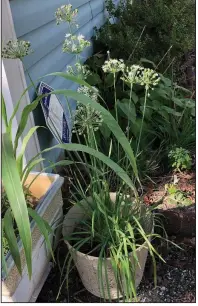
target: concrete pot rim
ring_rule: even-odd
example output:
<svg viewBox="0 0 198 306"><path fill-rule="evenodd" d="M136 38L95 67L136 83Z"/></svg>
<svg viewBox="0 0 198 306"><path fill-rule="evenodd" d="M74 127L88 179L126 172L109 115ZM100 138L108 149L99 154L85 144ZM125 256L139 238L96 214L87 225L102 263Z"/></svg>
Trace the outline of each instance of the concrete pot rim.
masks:
<svg viewBox="0 0 198 306"><path fill-rule="evenodd" d="M65 242L71 250L77 254L82 257L86 256L87 258L91 260L92 259L98 259L99 257L94 256L86 254L87 253L83 253L79 251L77 251L73 246L72 247L68 241L65 241ZM141 246L136 249L136 251L140 251L145 245L146 247L147 242L144 242ZM106 259L104 260L111 261L111 258L109 257L108 258L104 258ZM133 252L130 252L132 253L129 253L130 256Z"/></svg>
<svg viewBox="0 0 198 306"><path fill-rule="evenodd" d="M59 174L45 173L40 173L40 175L39 176L47 177L45 176L50 177L54 179L45 194L39 201L35 209L39 215L41 215L44 209L48 206L56 192L56 191L60 189L64 181L64 177L63 179ZM14 261L9 251L5 257L6 263L7 261L8 272L8 274L14 265ZM23 247L22 244L20 237L17 237L17 242L19 249L20 253ZM36 225L35 221L31 219L30 226L31 232L33 231ZM6 278L6 274L2 269L1 271L2 273L1 278L3 282ZM39 172L32 171L31 173L30 171L30 175L34 175L36 176Z"/></svg>

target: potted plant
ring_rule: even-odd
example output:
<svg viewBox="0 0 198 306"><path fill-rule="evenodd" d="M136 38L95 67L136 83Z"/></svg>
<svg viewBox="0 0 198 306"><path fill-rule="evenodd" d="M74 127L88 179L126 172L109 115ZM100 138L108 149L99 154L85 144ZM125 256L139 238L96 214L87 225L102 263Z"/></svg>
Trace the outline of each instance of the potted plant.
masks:
<svg viewBox="0 0 198 306"><path fill-rule="evenodd" d="M156 251L153 248L150 241L155 236L153 233L153 216L149 210L144 206L119 193L109 193L109 189L101 189L101 194L93 193L92 197L76 202L64 219L63 230L63 236L77 268L82 281L86 289L93 294L108 300L123 298L123 301L132 301L136 296L136 288L140 283L142 278L147 257L148 251L153 255ZM72 261L68 260L68 272ZM97 187L93 183L93 188Z"/></svg>
<svg viewBox="0 0 198 306"><path fill-rule="evenodd" d="M63 178L56 174L51 174L45 173L47 167L41 172L32 172L36 164L44 160L39 155L30 160L24 168L23 164L23 160L25 149L29 140L38 127L33 127L24 138L22 142L21 152L17 155L18 142L25 128L29 113L36 107L39 102L40 98L38 98L31 104L24 108L16 135L14 139L12 133L12 120L19 107L20 101L16 104L14 112L10 119L7 118L5 103L2 96L2 116L6 131L2 136L2 214L1 212L3 241L2 250L2 279L3 283L2 292L2 300L5 302L29 302L33 295L35 299L39 292L38 288L41 284L44 274L48 269L51 255L53 258L52 241L54 236L58 235L57 227L62 219L63 214L62 209L63 202L62 200L61 187L63 183Z"/></svg>
<svg viewBox="0 0 198 306"><path fill-rule="evenodd" d="M83 186L78 178L73 185L75 191L73 195L73 206L65 217L63 225L63 236L70 252L67 257L67 279L71 266L71 262L73 258L85 288L95 295L111 300L122 296L123 300L129 302L137 300L136 289L141 280L148 252L152 255L156 282L156 269L155 254L163 260L151 243L151 239L160 236L154 233L154 219L157 219L145 205L136 188L137 184L141 184L139 180L136 162L136 158L138 153L144 117L144 112L142 120L136 155L133 153L127 133L123 132L115 118L93 98L93 94L98 94L92 87L85 82L73 76L62 73L53 74L75 81L84 86L84 94L68 90L57 90L51 94L63 94L78 101L74 122L74 131L79 139L80 135L84 137L85 145L79 145L79 151L89 153L89 158L85 156L85 165L89 172L89 179L87 186ZM122 166L110 159L112 138L109 139L109 153L106 157L98 150L96 133L102 124L106 125L114 136L117 143L117 154L122 149L125 154ZM139 66L133 66L125 76L127 82L136 81L145 86L144 111L149 90L158 83L159 77L153 70L140 68ZM120 178L116 193L112 193L105 178L108 174L107 166L111 167ZM120 72L119 67L123 67L123 62L109 59L106 65L107 69L113 69L113 74ZM127 175L133 171L133 178Z"/></svg>

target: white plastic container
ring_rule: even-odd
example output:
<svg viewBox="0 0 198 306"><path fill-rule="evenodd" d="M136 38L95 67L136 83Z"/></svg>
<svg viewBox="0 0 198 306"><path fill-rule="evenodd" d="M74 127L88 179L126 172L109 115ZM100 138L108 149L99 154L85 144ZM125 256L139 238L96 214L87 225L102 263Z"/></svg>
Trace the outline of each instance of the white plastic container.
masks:
<svg viewBox="0 0 198 306"><path fill-rule="evenodd" d="M45 243L44 239L34 221L34 220L31 221L32 243L32 277L30 281L29 279L26 262L25 264L24 250L20 239L18 242L20 252L22 268L22 276L20 276L10 253L8 253L6 259L8 269L8 273L7 277L2 271L2 302L26 302L35 301L42 287L41 283L43 283L50 270L50 256ZM37 213L47 221L54 229L63 217L62 207L63 203L61 189L64 179L56 174L48 174L44 173L39 175L32 185L30 189L34 196L40 200L36 208ZM38 173L32 171L27 180L27 184L31 182L32 180ZM55 232L56 236L60 234L60 230ZM54 239L51 235L51 241Z"/></svg>

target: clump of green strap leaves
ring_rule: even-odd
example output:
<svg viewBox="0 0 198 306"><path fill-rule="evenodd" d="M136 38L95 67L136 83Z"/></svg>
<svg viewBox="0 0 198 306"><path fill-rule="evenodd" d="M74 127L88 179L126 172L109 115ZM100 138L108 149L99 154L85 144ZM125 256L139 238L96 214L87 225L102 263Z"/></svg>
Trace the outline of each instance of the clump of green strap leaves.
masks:
<svg viewBox="0 0 198 306"><path fill-rule="evenodd" d="M53 257L52 247L49 238L49 233L52 233L52 229L45 220L44 220L29 206L27 206L26 195L30 195L29 186L27 187L25 183L29 174L34 167L44 159L41 158L37 159L33 162L31 162L23 169L23 160L27 144L31 137L39 127L37 126L31 128L23 140L20 152L17 156L17 151L20 138L25 129L30 112L38 105L39 99L33 103L25 107L22 112L20 122L14 140L12 133L12 123L20 104L21 98L17 104L9 120L7 116L6 106L2 95L2 117L5 128L5 132L2 136L2 181L3 187L2 212L1 216L2 220L3 243L2 250L2 265L5 273L7 274L7 266L5 257L5 253L10 252L20 274L22 273L22 268L18 240L19 236L23 245L29 276L31 279L32 271L32 241L30 225L30 217L35 221L39 229L45 238L47 245Z"/></svg>
<svg viewBox="0 0 198 306"><path fill-rule="evenodd" d="M51 226L28 204L28 196L35 196L30 193L30 188L33 183L41 173L47 171L48 168L60 165L67 166L74 162L70 161L62 161L55 163L49 167L45 168L36 175L27 187L26 181L31 171L34 170L35 166L45 160L41 156L42 152L40 152L35 156L24 166L23 163L26 147L33 134L38 130L39 126L32 127L23 138L21 147L19 147L19 140L22 136L24 134L30 113L36 108L40 101L41 97L36 98L31 104L26 106L22 111L20 120L14 139L12 128L13 120L18 110L23 97L29 88L27 88L17 103L10 118L7 117L6 105L3 96L1 97L2 115L5 131L2 136L2 183L3 187L2 200L2 211L1 215L2 223L2 238L3 242L2 249L2 267L7 276L8 271L7 268L7 256L11 255L20 274L22 273L22 267L20 255L20 247L18 243L20 237L24 249L25 257L28 270L29 278L31 278L32 272L32 241L30 223L31 225L31 219L33 219L44 237L48 248L54 260L54 257L49 235L53 233ZM16 152L19 148L19 153Z"/></svg>

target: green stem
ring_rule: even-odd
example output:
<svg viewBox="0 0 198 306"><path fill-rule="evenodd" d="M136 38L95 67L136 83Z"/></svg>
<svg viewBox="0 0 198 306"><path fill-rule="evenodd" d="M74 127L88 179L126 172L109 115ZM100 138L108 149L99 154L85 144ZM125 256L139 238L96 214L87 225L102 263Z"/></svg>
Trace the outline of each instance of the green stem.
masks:
<svg viewBox="0 0 198 306"><path fill-rule="evenodd" d="M31 83L35 90L38 97L37 89L35 84L27 68L26 68L24 63L22 59L21 58L22 65L23 63L24 70L27 74L29 78Z"/></svg>
<svg viewBox="0 0 198 306"><path fill-rule="evenodd" d="M116 84L115 73L113 74L114 80L114 92L115 106L116 119L117 123L119 123L118 120L118 116L117 101L116 86ZM119 141L118 144L118 153L117 151L118 155L118 163L119 161Z"/></svg>
<svg viewBox="0 0 198 306"><path fill-rule="evenodd" d="M129 108L129 112L128 116L129 114L128 118L127 131L127 137L129 141L129 129L130 123L129 119L131 108L132 99L132 95L133 83L131 83L130 90L130 99Z"/></svg>
<svg viewBox="0 0 198 306"><path fill-rule="evenodd" d="M117 105L117 101L116 86L115 73L113 74L114 78L114 94L115 106L116 118L117 123L118 121L118 116Z"/></svg>
<svg viewBox="0 0 198 306"><path fill-rule="evenodd" d="M145 114L146 106L147 97L148 93L148 89L146 89L145 94L144 105L143 110L143 114L141 124L140 132L138 142L136 153L136 159L139 152L139 148L141 139L143 126Z"/></svg>
<svg viewBox="0 0 198 306"><path fill-rule="evenodd" d="M69 26L69 31L71 35L73 35L72 31L71 24L72 23L68 22Z"/></svg>

